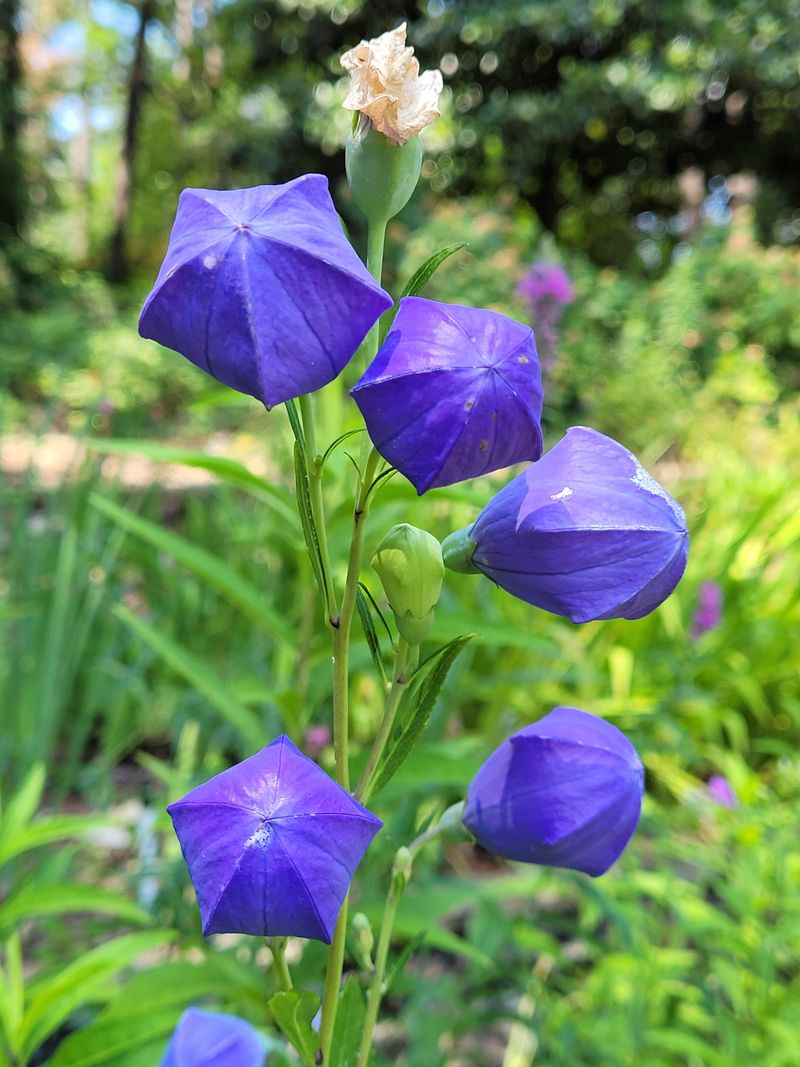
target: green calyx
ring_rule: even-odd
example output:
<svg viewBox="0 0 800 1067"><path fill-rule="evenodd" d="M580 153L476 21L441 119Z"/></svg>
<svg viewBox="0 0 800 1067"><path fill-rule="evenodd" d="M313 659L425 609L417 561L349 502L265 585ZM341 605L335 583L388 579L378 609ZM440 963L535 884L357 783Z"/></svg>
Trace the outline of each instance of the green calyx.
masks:
<svg viewBox="0 0 800 1067"><path fill-rule="evenodd" d="M422 159L422 147L419 137L414 137L402 145L395 144L372 127L363 117L346 146L346 171L354 200L371 225L384 225L407 204L418 182Z"/></svg>
<svg viewBox="0 0 800 1067"><path fill-rule="evenodd" d="M425 639L433 623L433 613L440 596L444 572L441 546L436 538L425 531L408 524L400 524L391 528L377 547L372 563L381 580L389 604L394 614L400 634L409 644L418 645Z"/></svg>
<svg viewBox="0 0 800 1067"><path fill-rule="evenodd" d="M481 573L479 568L472 561L477 544L469 538L470 527L465 527L448 536L442 543L442 551L444 564L447 569L460 573L471 574Z"/></svg>

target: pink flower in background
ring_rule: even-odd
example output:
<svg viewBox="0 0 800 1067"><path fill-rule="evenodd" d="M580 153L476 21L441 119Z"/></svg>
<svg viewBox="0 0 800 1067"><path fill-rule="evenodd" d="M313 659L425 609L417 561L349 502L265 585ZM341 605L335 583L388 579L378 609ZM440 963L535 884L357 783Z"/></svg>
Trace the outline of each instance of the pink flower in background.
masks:
<svg viewBox="0 0 800 1067"><path fill-rule="evenodd" d="M692 622L691 635L692 639L696 640L703 634L718 627L722 620L723 594L718 584L712 581L706 581L701 584L698 595L697 609Z"/></svg>
<svg viewBox="0 0 800 1067"><path fill-rule="evenodd" d="M330 728L327 725L319 724L310 726L306 732L305 739L304 748L307 754L312 758L316 758L332 741L332 736Z"/></svg>
<svg viewBox="0 0 800 1067"><path fill-rule="evenodd" d="M533 264L529 271L524 275L517 287L517 294L534 308L547 299L559 305L566 305L574 301L574 292L571 281L565 270L557 264L540 261Z"/></svg>
<svg viewBox="0 0 800 1067"><path fill-rule="evenodd" d="M541 365L544 371L551 370L555 360L559 337L558 326L563 313L563 308L574 300L574 290L570 279L565 270L557 264L540 261L534 263L517 285L516 294L527 303L533 323Z"/></svg>
<svg viewBox="0 0 800 1067"><path fill-rule="evenodd" d="M709 796L719 805L729 809L734 809L738 807L738 799L734 790L727 778L721 775L712 775L707 782L707 788Z"/></svg>

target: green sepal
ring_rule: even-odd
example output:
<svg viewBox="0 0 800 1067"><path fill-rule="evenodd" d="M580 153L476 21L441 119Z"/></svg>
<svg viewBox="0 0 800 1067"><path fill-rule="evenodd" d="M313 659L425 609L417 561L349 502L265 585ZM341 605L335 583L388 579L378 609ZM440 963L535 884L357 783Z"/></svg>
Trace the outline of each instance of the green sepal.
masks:
<svg viewBox="0 0 800 1067"><path fill-rule="evenodd" d="M365 136L359 136L359 131L348 139L345 156L346 170L354 201L372 226L384 225L407 204L418 183L422 159L422 144L417 136L402 145L397 145L370 126Z"/></svg>

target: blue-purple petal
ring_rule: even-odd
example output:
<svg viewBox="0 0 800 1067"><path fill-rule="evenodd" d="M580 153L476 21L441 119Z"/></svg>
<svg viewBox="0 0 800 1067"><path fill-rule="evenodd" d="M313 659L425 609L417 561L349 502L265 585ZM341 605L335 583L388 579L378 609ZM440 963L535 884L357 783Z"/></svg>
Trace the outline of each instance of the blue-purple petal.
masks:
<svg viewBox="0 0 800 1067"><path fill-rule="evenodd" d="M167 253L153 289L143 307L139 322L140 334L177 351L224 384L262 400L268 407L323 387L341 372L374 322L393 303L367 271L343 233L323 175L307 175L282 185L229 191L186 189L181 195Z"/></svg>
<svg viewBox="0 0 800 1067"><path fill-rule="evenodd" d="M525 460L536 459L541 454L542 442L540 423L542 404L541 372L531 329L495 312L411 297L403 299L392 327L378 355L352 391L377 450L410 480L420 494L433 487L453 484Z"/></svg>
<svg viewBox="0 0 800 1067"><path fill-rule="evenodd" d="M168 808L197 894L204 934L235 932L266 936L298 936L330 942L338 915L354 872L381 823L283 735L255 755L201 785Z"/></svg>
<svg viewBox="0 0 800 1067"><path fill-rule="evenodd" d="M637 619L653 610L671 594L685 570L689 541L685 517L679 505L641 466L629 450L594 430L576 426L536 464L518 475L482 511L468 535L476 545L472 563L508 592L542 609L570 617L575 622L615 618Z"/></svg>
<svg viewBox="0 0 800 1067"><path fill-rule="evenodd" d="M603 873L616 861L635 830L640 815L644 776L642 765L631 743L616 727L579 709L560 707L505 741L484 763L470 785L463 821L480 844L501 857L517 861L577 869L596 876Z"/></svg>

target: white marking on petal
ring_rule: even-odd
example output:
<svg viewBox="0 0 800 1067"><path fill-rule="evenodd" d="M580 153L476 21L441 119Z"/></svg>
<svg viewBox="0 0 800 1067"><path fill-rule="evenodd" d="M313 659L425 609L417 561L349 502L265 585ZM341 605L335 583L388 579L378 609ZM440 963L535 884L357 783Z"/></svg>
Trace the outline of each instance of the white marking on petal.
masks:
<svg viewBox="0 0 800 1067"><path fill-rule="evenodd" d="M573 495L574 490L566 485L564 488L557 493L551 495L550 499L556 501L565 499L572 495Z"/></svg>

